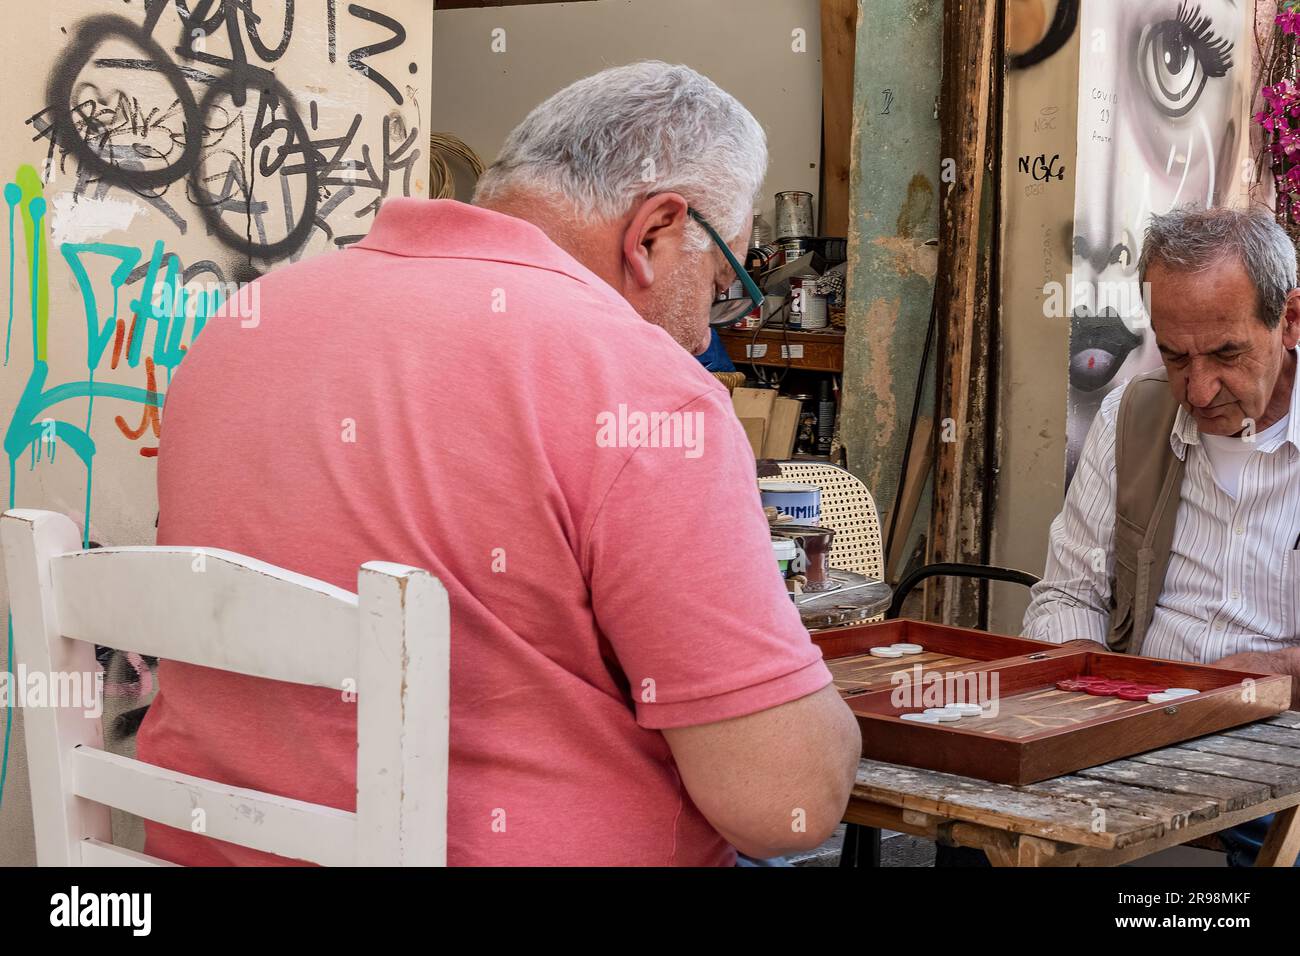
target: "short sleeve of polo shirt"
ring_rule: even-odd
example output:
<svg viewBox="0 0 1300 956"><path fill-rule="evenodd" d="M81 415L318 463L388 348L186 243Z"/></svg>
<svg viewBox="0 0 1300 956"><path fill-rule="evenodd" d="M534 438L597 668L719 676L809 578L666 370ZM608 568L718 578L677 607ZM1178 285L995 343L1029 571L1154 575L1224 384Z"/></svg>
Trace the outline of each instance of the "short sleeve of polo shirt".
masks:
<svg viewBox="0 0 1300 956"><path fill-rule="evenodd" d="M593 518L586 551L594 615L630 683L638 724L651 730L692 726L756 713L816 692L831 682L831 677L789 597L773 554L769 530L759 499L752 449L721 388L674 410L682 416L661 427L662 440L619 451L627 457Z"/></svg>

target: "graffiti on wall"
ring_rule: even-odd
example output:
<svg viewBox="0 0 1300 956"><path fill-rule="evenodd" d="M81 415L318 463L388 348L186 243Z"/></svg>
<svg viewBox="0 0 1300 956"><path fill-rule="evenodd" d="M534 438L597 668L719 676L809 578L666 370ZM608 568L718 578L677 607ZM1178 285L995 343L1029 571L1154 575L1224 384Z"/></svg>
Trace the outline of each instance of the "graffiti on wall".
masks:
<svg viewBox="0 0 1300 956"><path fill-rule="evenodd" d="M1071 328L1069 436L1073 462L1104 394L1130 377L1160 364L1138 286L1137 267L1145 226L1151 214L1186 205L1212 206L1233 203L1252 171L1243 121L1250 97L1249 6L1226 0L1162 0L1138 5L1114 1L1086 4L1081 14L1078 152L1078 186L1075 203L1073 276L1076 289Z"/></svg>
<svg viewBox="0 0 1300 956"><path fill-rule="evenodd" d="M155 522L152 459L157 453L167 386L188 349L224 303L271 267L362 239L384 197L425 194L422 107L428 97L431 5L408 0L113 0L59 0L50 13L50 35L24 50L6 40L7 63L24 58L31 80L8 88L0 121L7 126L0 150L7 319L0 384L4 388L7 507L53 507L81 520L85 543L139 543ZM149 692L148 668L135 659L109 687L126 694ZM12 711L6 714L5 768L7 763ZM12 633L4 661L12 661Z"/></svg>
<svg viewBox="0 0 1300 956"><path fill-rule="evenodd" d="M1010 0L1008 27L1013 69L1026 70L1059 54L1071 42L1077 43L1077 124L1072 168L1073 190L1061 190L1060 228L1066 232L1072 262L1063 311L1070 321L1067 474L1072 472L1090 424L1106 394L1129 378L1160 364L1137 279L1137 264L1149 215L1187 204L1219 205L1237 202L1252 175L1245 121L1250 97L1249 6L1229 0L1153 0L1136 5L1119 0ZM1054 124L1054 108L1035 118L1035 123ZM1053 188L1050 180L1029 185L1039 190Z"/></svg>

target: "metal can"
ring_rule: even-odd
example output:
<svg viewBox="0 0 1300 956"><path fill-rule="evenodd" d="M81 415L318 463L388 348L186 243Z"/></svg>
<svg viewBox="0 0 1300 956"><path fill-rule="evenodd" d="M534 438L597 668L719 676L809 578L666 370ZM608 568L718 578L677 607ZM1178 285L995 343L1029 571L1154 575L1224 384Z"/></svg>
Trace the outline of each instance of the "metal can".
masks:
<svg viewBox="0 0 1300 956"><path fill-rule="evenodd" d="M776 234L779 240L794 237L807 237L814 235L813 204L813 197L811 193L803 191L785 191L776 194Z"/></svg>
<svg viewBox="0 0 1300 956"><path fill-rule="evenodd" d="M828 326L829 322L826 296L808 291L807 286L804 290L804 311L802 327L805 331L812 331L824 329Z"/></svg>
<svg viewBox="0 0 1300 956"><path fill-rule="evenodd" d="M806 240L798 238L792 238L778 242L777 247L780 254L781 264L785 265L796 261L810 251Z"/></svg>
<svg viewBox="0 0 1300 956"><path fill-rule="evenodd" d="M814 272L800 274L790 278L790 303L788 312L787 325L793 329L801 329L805 327L805 319L810 317L811 297L815 295L817 284L819 278Z"/></svg>

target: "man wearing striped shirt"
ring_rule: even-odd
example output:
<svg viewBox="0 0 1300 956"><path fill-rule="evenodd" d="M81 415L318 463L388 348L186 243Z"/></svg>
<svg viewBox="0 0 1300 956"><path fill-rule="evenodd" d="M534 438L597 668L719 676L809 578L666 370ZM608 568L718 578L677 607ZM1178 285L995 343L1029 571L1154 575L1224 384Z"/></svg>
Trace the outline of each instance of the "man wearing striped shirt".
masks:
<svg viewBox="0 0 1300 956"><path fill-rule="evenodd" d="M1152 217L1138 268L1149 295L1150 320L1165 369L1137 378L1108 395L1091 427L1062 511L1052 524L1044 578L1034 589L1023 627L1026 636L1055 643L1098 642L1112 649L1293 677L1293 706L1300 705L1300 391L1295 387L1300 326L1300 296L1294 245L1270 215L1261 211L1183 209ZM1132 475L1164 476L1169 490L1163 497L1150 493L1131 518ZM1160 421L1154 406L1164 404L1173 427L1117 430L1117 423ZM1140 587L1134 580L1152 565L1158 570Z"/></svg>

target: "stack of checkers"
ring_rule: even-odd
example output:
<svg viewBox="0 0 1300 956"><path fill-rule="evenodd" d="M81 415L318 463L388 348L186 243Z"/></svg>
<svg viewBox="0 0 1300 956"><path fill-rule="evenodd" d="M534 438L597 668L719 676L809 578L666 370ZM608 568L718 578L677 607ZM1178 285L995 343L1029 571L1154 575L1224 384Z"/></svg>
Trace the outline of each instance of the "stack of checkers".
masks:
<svg viewBox="0 0 1300 956"><path fill-rule="evenodd" d="M871 655L884 658L896 658L921 654L925 651L922 645L910 643L897 643L892 645L872 647L868 650Z"/></svg>
<svg viewBox="0 0 1300 956"><path fill-rule="evenodd" d="M942 707L928 708L923 711L903 714L899 715L901 719L914 722L935 723L957 721L964 717L982 714L982 707L977 703L953 703Z"/></svg>
<svg viewBox="0 0 1300 956"><path fill-rule="evenodd" d="M1056 682L1056 687L1062 691L1081 692L1096 696L1109 696L1130 701L1146 701L1152 703L1164 703L1199 694L1201 691L1189 688L1165 688L1155 685L1096 676L1081 676Z"/></svg>

